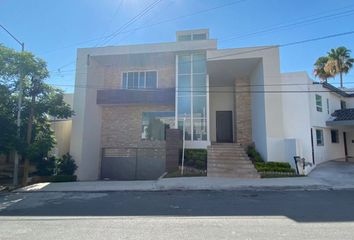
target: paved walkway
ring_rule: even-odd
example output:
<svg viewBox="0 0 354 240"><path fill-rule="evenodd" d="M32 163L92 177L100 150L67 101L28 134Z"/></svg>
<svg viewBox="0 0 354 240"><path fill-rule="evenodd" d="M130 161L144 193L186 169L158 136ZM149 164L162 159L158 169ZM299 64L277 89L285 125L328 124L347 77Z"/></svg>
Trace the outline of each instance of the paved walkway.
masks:
<svg viewBox="0 0 354 240"><path fill-rule="evenodd" d="M119 191L154 191L177 190L245 190L249 189L256 190L297 190L301 189L308 190L331 189L354 189L354 163L336 162L329 162L320 165L307 177L276 178L262 179L239 179L221 178L199 177L175 178L169 178L152 181L99 181L79 182L57 183L40 183L32 185L16 190L18 192L96 192Z"/></svg>

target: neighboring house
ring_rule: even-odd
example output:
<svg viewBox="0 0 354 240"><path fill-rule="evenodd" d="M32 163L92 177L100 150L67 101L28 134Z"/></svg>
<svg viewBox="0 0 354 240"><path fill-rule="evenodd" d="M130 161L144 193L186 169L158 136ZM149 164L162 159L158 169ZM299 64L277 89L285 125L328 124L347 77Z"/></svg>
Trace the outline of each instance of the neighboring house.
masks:
<svg viewBox="0 0 354 240"><path fill-rule="evenodd" d="M56 144L52 150L52 154L56 157L60 157L65 154L70 152L70 144L72 128L72 120L71 118L65 119L59 119L54 118L50 119L51 127L54 132L56 143ZM72 107L73 105L73 94L64 94L64 102L68 104Z"/></svg>
<svg viewBox="0 0 354 240"><path fill-rule="evenodd" d="M168 163L169 157L170 142L179 142L165 136L166 129L185 128L185 148L201 148L208 149L208 176L247 177L258 177L243 148L253 144L266 161L288 161L292 164L294 156L305 157L307 162L312 162L310 129L321 126L326 127L326 119L319 126L312 122L316 119L312 106L315 92L283 94L283 90L305 89L322 86L312 86L312 82L305 74L280 74L279 48L274 46L232 49L217 49L217 41L209 38L208 30L177 31L176 42L165 43L78 49L76 78L74 98L74 112L70 151L78 165L77 173L79 180L114 179L144 179L155 178L175 163ZM304 86L283 86L288 81L311 83ZM338 110L333 100L331 111ZM348 130L348 144L353 139ZM317 161L329 160L327 155ZM324 100L329 93L321 93ZM335 157L344 157L344 152ZM348 100L347 108L353 103ZM325 101L322 110L326 111ZM322 140L328 141L325 135ZM315 157L321 156L315 152Z"/></svg>
<svg viewBox="0 0 354 240"><path fill-rule="evenodd" d="M327 83L322 84L315 82L309 78L306 72L282 73L283 89L283 109L284 137L290 141L296 141L296 153L314 165L330 160L343 159L354 157L354 93L350 94ZM284 151L292 154L295 150L290 151L288 147L283 148L277 147L278 151ZM307 171L312 170L309 167Z"/></svg>

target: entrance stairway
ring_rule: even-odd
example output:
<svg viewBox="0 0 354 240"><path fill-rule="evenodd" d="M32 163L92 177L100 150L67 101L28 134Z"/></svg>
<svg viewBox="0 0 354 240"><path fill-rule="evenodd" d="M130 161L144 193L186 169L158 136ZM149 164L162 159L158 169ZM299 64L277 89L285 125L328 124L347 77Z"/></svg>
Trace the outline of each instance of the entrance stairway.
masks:
<svg viewBox="0 0 354 240"><path fill-rule="evenodd" d="M241 178L260 178L260 176L249 158L244 148L240 144L234 143L214 143L208 147L207 152L208 152L207 163L207 176L210 177Z"/></svg>

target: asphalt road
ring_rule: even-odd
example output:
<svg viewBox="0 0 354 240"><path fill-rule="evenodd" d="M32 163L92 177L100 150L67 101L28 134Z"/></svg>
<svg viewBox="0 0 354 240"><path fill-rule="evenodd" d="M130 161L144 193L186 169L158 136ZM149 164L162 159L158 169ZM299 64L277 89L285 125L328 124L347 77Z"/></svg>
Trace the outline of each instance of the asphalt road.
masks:
<svg viewBox="0 0 354 240"><path fill-rule="evenodd" d="M118 192L96 193L13 193L0 195L0 239L140 239L292 239L354 239L354 191L344 191L181 191L159 192Z"/></svg>

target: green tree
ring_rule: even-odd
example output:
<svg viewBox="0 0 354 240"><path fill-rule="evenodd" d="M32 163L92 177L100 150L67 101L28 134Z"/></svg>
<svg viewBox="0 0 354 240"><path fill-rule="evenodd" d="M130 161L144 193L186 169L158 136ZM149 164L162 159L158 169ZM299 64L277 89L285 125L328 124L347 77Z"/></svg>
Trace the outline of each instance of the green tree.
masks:
<svg viewBox="0 0 354 240"><path fill-rule="evenodd" d="M21 78L23 85L23 97L21 131L21 136L20 143L17 150L20 152L24 161L24 171L23 184L26 184L29 172L30 161L35 163L46 157L55 144L55 140L49 123L50 117L61 118L67 118L73 115L69 105L64 102L63 97L63 91L52 87L44 82L49 76L45 61L36 57L31 52L24 52L18 53L13 50L0 46L0 80L9 90L15 92ZM15 98L19 95L12 94Z"/></svg>
<svg viewBox="0 0 354 240"><path fill-rule="evenodd" d="M327 82L328 78L332 77L334 76L330 73L325 71L326 64L328 63L328 57L324 56L318 58L314 65L314 75L322 80L322 81Z"/></svg>
<svg viewBox="0 0 354 240"><path fill-rule="evenodd" d="M11 95L11 91L4 85L0 84L0 127L1 131L0 138L0 154L9 154L12 150L16 148L17 140L17 127L15 123L15 116L14 111L16 107L15 98Z"/></svg>
<svg viewBox="0 0 354 240"><path fill-rule="evenodd" d="M351 51L345 47L342 47L344 46L333 49L332 48L328 54L328 62L326 63L325 70L328 73L332 75L338 75L339 73L340 79L340 85L342 89L343 87L343 74L347 74L353 66L354 60L350 55Z"/></svg>

